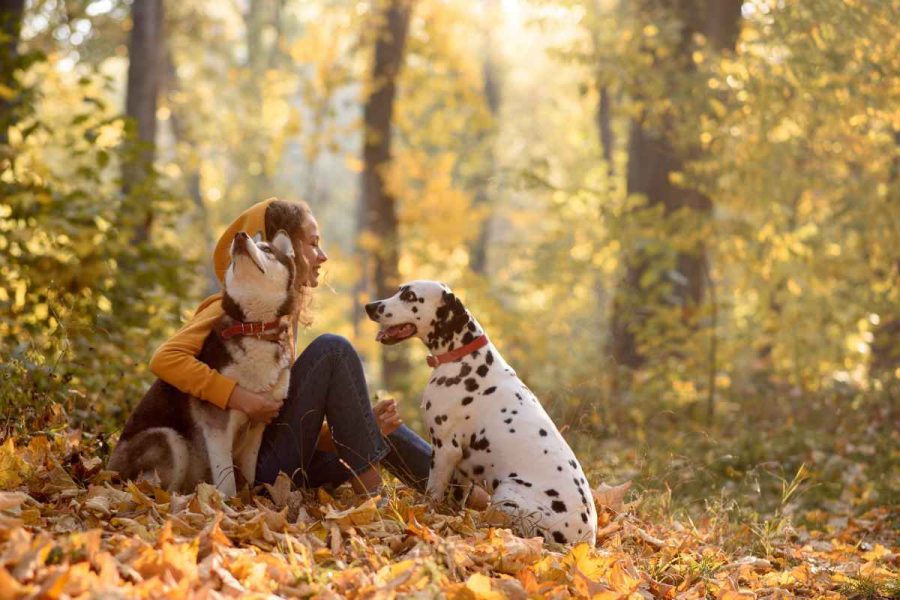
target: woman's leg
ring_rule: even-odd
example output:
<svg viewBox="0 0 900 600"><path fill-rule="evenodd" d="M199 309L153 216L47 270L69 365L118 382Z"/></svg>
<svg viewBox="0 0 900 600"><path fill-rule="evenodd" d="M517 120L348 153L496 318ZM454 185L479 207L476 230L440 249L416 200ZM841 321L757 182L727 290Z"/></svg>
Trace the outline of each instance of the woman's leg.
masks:
<svg viewBox="0 0 900 600"><path fill-rule="evenodd" d="M432 449L428 443L405 425L401 426L385 438L390 451L385 457L382 463L392 474L407 485L416 489L421 492L425 491L430 468Z"/></svg>
<svg viewBox="0 0 900 600"><path fill-rule="evenodd" d="M327 418L338 456L348 472L368 491L380 485L380 477L376 468L379 462L390 451L380 434L370 403L360 360L353 346L343 337L327 334L318 337L307 347L293 365L289 389L284 406L276 419L265 428L257 465L256 482L272 483L280 471L287 473L298 486L329 483L310 470L327 461L324 455L312 460L318 454L316 447L323 420Z"/></svg>

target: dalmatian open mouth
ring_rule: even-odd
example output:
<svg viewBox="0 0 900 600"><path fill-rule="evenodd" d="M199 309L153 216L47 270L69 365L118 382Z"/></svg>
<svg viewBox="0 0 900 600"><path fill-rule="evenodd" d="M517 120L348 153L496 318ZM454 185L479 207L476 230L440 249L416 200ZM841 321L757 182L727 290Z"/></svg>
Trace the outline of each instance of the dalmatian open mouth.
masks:
<svg viewBox="0 0 900 600"><path fill-rule="evenodd" d="M389 326L379 331L376 336L376 341L386 345L393 345L415 336L417 332L416 326L411 323L404 323L402 324Z"/></svg>

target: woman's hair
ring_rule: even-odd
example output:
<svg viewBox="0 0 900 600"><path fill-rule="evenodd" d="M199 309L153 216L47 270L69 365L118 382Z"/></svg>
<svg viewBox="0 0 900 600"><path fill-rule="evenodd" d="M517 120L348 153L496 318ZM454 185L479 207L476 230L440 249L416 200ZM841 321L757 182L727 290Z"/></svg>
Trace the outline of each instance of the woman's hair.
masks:
<svg viewBox="0 0 900 600"><path fill-rule="evenodd" d="M304 226L312 217L312 213L308 205L302 201L293 201L275 200L267 206L265 214L265 231L267 240L271 240L279 230L284 230L290 237L294 251L296 268L295 279L295 288L298 295L296 305L295 316L300 324L308 327L312 322L311 306L312 292L306 284L309 277L310 267L305 258L302 251L302 245L307 242Z"/></svg>

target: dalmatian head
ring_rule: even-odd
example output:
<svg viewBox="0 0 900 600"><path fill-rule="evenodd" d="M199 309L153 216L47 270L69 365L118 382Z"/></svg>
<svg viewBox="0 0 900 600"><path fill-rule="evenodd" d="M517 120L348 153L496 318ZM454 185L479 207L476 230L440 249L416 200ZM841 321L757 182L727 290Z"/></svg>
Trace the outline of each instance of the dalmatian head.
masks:
<svg viewBox="0 0 900 600"><path fill-rule="evenodd" d="M390 298L371 302L365 306L369 318L383 326L375 338L381 343L391 345L415 337L420 338L432 352L448 351L472 341L481 328L448 286L436 281L418 280L401 285L398 292Z"/></svg>

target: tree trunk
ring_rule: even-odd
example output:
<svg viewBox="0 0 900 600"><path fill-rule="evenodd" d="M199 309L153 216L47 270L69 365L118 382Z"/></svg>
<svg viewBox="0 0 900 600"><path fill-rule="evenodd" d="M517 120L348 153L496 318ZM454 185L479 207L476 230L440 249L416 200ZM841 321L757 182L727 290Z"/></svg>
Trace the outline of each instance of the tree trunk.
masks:
<svg viewBox="0 0 900 600"><path fill-rule="evenodd" d="M24 6L24 0L0 0L0 86L13 90L18 89L14 77L14 71L19 67L20 57L18 50ZM8 143L7 128L15 122L14 112L17 104L17 98L8 99L4 95L0 99L0 146Z"/></svg>
<svg viewBox="0 0 900 600"><path fill-rule="evenodd" d="M682 315L689 324L704 296L707 268L705 246L700 242L690 251L678 251L671 281L643 282L644 276L652 259L642 250L627 252L624 260L626 271L613 300L610 350L617 365L637 369L645 362L637 344L636 335L655 306L663 298L682 307ZM645 121L637 119L632 122L628 151L627 189L629 194L639 194L646 197L648 209L661 207L665 219L680 209L689 209L703 216L711 212L711 201L699 192L674 185L670 179L670 174L682 171L685 161L696 157L699 149L694 148L677 150L674 142L673 114L663 115L656 127L648 127ZM704 33L715 51L733 49L739 32L741 0L707 0L699 2L677 2L672 17L683 25L681 42L672 54L671 64L658 67L672 69L671 81L690 75L694 68L691 58L691 41L696 33ZM649 105L653 104L653 98L645 98Z"/></svg>
<svg viewBox="0 0 900 600"><path fill-rule="evenodd" d="M491 144L495 135L501 100L501 88L497 66L495 45L491 31L499 28L499 20L500 9L497 0L489 0L487 7L487 26L484 34L485 38L484 61L482 69L484 97L494 123L488 132L479 140L481 144ZM489 193L490 179L494 172L495 163L493 149L488 147L484 167L478 181L478 188L473 201L474 206L487 207L485 216L479 224L479 232L470 249L470 265L473 272L480 275L485 275L487 271L487 248L489 243L491 222L493 213Z"/></svg>
<svg viewBox="0 0 900 600"><path fill-rule="evenodd" d="M141 194L140 187L151 173L155 156L156 119L157 101L164 75L163 18L163 0L135 0L132 9L132 27L129 44L129 64L126 97L126 115L136 128L136 145L126 158L123 168L123 190L126 196L134 192ZM153 219L152 198L139 198L135 204L141 213L135 233L135 242L145 242L148 238Z"/></svg>
<svg viewBox="0 0 900 600"><path fill-rule="evenodd" d="M376 0L373 12L380 20L377 26L373 64L364 107L364 131L362 193L362 217L367 237L377 243L370 258L373 265L374 290L377 298L385 298L395 294L399 282L398 221L396 211L396 200L387 188L386 178L391 159L391 139L397 79L402 64L411 11L411 0L388 0L381 3ZM397 389L407 362L402 346L382 346L382 372L384 385L390 389Z"/></svg>
<svg viewBox="0 0 900 600"><path fill-rule="evenodd" d="M216 241L214 237L208 211L202 197L199 157L196 156L196 145L194 137L189 128L188 123L178 106L170 102L171 115L169 120L176 143L181 143L190 147L194 156L182 166L187 179L187 190L197 211L198 225L201 230L203 242L207 251L204 255L212 255ZM180 84L171 51L167 50L165 54L165 89L167 94L171 95L179 90ZM221 285L216 275L212 262L207 261L205 266L207 295L214 294L220 290Z"/></svg>

